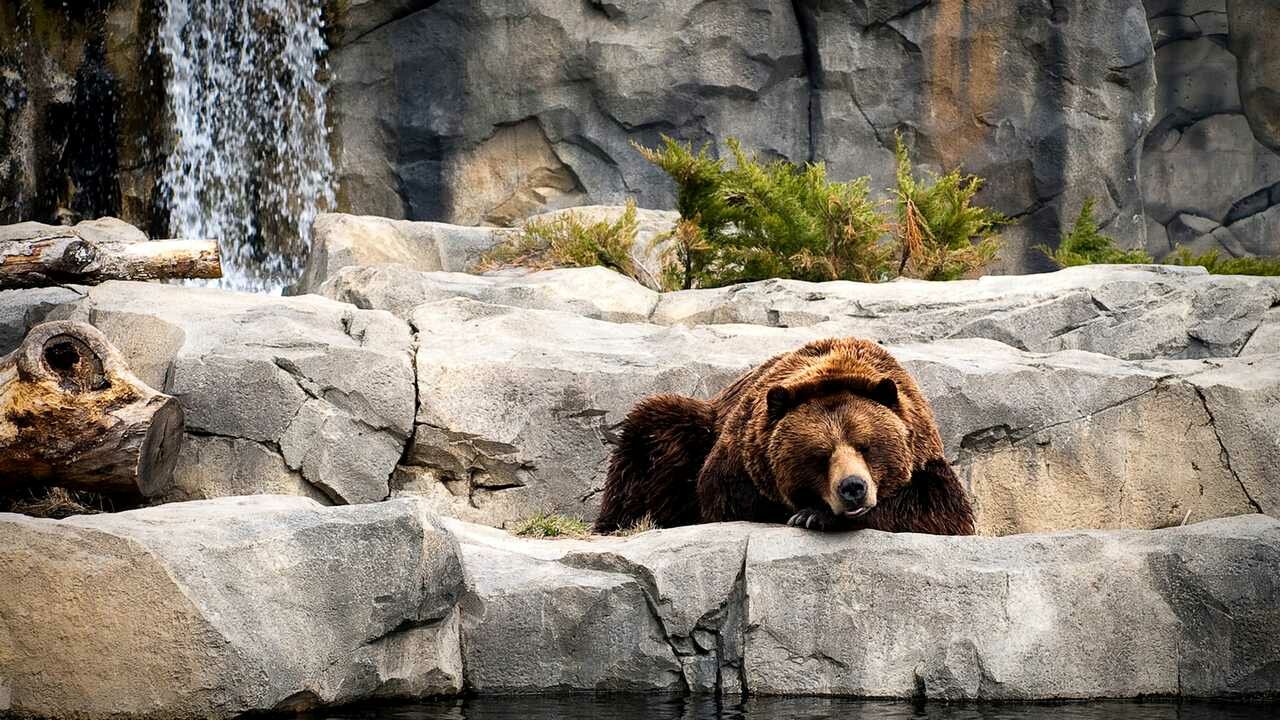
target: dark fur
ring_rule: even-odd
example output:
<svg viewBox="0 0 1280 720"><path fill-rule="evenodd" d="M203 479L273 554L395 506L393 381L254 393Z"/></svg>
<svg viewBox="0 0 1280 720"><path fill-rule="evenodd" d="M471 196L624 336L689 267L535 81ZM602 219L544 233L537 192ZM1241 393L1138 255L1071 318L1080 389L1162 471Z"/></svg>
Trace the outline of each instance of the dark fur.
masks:
<svg viewBox="0 0 1280 720"><path fill-rule="evenodd" d="M817 341L764 362L708 401L669 395L652 397L639 403L621 424L619 441L612 455L597 532L612 532L648 518L658 527L736 520L797 524L823 530L871 528L888 531L962 535L974 533L973 513L964 491L943 455L941 442L929 405L908 373L876 343L850 338ZM825 453L840 445L857 448L880 487L877 506L857 519L836 515L822 498L827 486Z"/></svg>

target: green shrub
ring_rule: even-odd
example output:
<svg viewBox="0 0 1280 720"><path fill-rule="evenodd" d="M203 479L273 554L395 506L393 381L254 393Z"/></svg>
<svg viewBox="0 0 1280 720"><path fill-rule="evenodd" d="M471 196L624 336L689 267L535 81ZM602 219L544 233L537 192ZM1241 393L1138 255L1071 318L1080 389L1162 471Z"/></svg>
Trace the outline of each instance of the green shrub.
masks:
<svg viewBox="0 0 1280 720"><path fill-rule="evenodd" d="M1094 204L1093 198L1085 200L1070 232L1063 236L1057 250L1040 245L1041 250L1060 267L1066 267L1095 264L1143 264L1152 262L1152 257L1142 250L1125 250L1115 247L1113 239L1100 233L1097 223L1093 216Z"/></svg>
<svg viewBox="0 0 1280 720"><path fill-rule="evenodd" d="M799 165L781 160L766 162L746 153L735 139L727 142L735 164L729 169L705 147L694 153L692 147L664 137L661 148L635 147L675 181L681 221L664 247L664 281L672 288L711 287L776 277L815 281L837 280L882 281L901 274L932 279L949 279L962 276L990 262L999 248L993 232L1006 220L998 213L971 204L980 180L954 172L925 183L914 178L904 145L898 145L897 222L890 222L869 195L869 179L864 177L848 182L831 182L822 163Z"/></svg>
<svg viewBox="0 0 1280 720"><path fill-rule="evenodd" d="M615 221L586 222L575 211L568 211L553 218L528 220L519 230L513 231L507 239L484 254L475 267L481 271L509 267L544 269L555 267L574 267L605 266L637 280L639 269L630 254L637 238L638 224L635 201L628 201L622 215Z"/></svg>
<svg viewBox="0 0 1280 720"><path fill-rule="evenodd" d="M1210 274L1221 274L1271 276L1280 276L1280 258L1272 257L1258 257L1222 258L1215 249L1200 255L1193 255L1186 247L1177 249L1173 254L1163 260L1162 264L1185 266L1203 266Z"/></svg>
<svg viewBox="0 0 1280 720"><path fill-rule="evenodd" d="M954 170L923 183L915 177L907 149L899 135L896 145L896 176L895 203L897 218L895 233L900 260L898 270L899 275L929 280L949 280L961 278L989 264L996 257L1000 246L995 233L1010 220L999 212L972 204L973 198L981 188L982 179Z"/></svg>
<svg viewBox="0 0 1280 720"><path fill-rule="evenodd" d="M515 535L525 537L538 537L542 538L557 537L581 538L590 535L591 529L590 524L580 519L562 515L546 513L541 513L517 522L510 528L510 532Z"/></svg>

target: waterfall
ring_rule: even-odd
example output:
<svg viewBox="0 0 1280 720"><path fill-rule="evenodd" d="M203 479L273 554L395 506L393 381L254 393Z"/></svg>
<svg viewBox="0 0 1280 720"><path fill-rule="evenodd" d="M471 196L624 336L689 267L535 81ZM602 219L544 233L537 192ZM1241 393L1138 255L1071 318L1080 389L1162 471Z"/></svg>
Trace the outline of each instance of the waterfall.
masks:
<svg viewBox="0 0 1280 720"><path fill-rule="evenodd" d="M161 184L170 213L170 234L176 237L218 239L226 275L221 285L242 290L275 291L298 276L310 247L312 221L320 210L333 205L332 168L326 127L325 82L320 72L326 45L322 30L322 0L166 0L158 36L159 49L167 65L167 95L175 145L167 161Z"/></svg>

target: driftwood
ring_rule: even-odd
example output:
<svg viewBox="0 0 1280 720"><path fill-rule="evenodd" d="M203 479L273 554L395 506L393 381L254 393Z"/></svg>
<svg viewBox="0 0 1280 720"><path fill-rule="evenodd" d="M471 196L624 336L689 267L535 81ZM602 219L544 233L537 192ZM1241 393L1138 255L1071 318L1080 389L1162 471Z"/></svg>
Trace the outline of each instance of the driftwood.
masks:
<svg viewBox="0 0 1280 720"><path fill-rule="evenodd" d="M170 487L183 431L183 412L176 400L147 386L129 370L122 356L95 327L79 322L58 321L37 325L14 352L0 358L0 490L16 490L28 485L55 485L104 493L151 497Z"/></svg>
<svg viewBox="0 0 1280 720"><path fill-rule="evenodd" d="M41 287L66 283L95 284L109 280L144 280L190 278L220 278L222 274L216 242L203 240L136 241L128 239L85 237L71 228L39 232L35 237L0 239L0 289Z"/></svg>

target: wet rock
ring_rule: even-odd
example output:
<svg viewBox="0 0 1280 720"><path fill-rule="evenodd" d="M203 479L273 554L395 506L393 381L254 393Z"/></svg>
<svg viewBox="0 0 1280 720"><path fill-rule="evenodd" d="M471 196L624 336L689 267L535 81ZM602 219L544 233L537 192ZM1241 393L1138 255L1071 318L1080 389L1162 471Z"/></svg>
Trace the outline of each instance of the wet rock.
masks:
<svg viewBox="0 0 1280 720"><path fill-rule="evenodd" d="M748 617L745 663L747 684L753 693L917 697L957 700L1013 700L1147 696L1254 696L1280 693L1280 677L1270 670L1280 658L1271 635L1280 618L1272 600L1280 588L1280 521L1256 514L1161 531L1078 532L996 538L947 538L867 532L830 537L782 528L752 535L748 544L746 582Z"/></svg>
<svg viewBox="0 0 1280 720"><path fill-rule="evenodd" d="M384 312L366 311L317 297L283 298L149 283L111 282L87 290L83 299L53 310L50 317L84 320L98 327L121 351L142 380L178 398L185 412L187 434L175 478L176 500L215 497L228 492L322 492L332 502L374 502L389 496L388 480L411 434L414 402L409 326Z"/></svg>
<svg viewBox="0 0 1280 720"><path fill-rule="evenodd" d="M144 510L55 521L0 515L0 638L0 685L6 689L6 711L42 717L229 718L248 712L297 710L385 697L405 699L460 691L463 683L456 601L465 591L456 543L434 518L408 500L345 508L325 508L306 498L257 496L167 505Z"/></svg>

